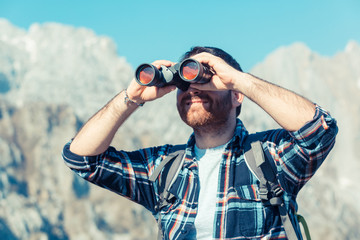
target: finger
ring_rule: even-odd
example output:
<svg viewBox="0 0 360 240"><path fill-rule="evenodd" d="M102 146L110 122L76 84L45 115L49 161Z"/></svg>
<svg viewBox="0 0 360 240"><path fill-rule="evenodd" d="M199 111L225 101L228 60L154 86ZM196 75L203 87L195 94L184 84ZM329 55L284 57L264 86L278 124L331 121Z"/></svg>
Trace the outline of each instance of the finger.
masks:
<svg viewBox="0 0 360 240"><path fill-rule="evenodd" d="M137 78L133 78L130 83L128 87L129 88L130 87L138 89L141 89L145 87L145 86L140 85L136 79Z"/></svg>
<svg viewBox="0 0 360 240"><path fill-rule="evenodd" d="M190 86L199 90L206 91L219 91L228 90L228 89L217 75L213 75L213 76L209 82L207 83L200 83L202 84L194 83L190 85Z"/></svg>
<svg viewBox="0 0 360 240"><path fill-rule="evenodd" d="M217 57L211 54L206 52L202 52L202 53L197 54L191 57L192 58L200 62L201 63L205 64L211 67L213 67L215 64L217 60L218 62L220 58Z"/></svg>
<svg viewBox="0 0 360 240"><path fill-rule="evenodd" d="M163 65L167 67L169 67L175 65L175 63L167 60L157 60L153 62L152 65L157 66L155 67L160 68L161 65Z"/></svg>

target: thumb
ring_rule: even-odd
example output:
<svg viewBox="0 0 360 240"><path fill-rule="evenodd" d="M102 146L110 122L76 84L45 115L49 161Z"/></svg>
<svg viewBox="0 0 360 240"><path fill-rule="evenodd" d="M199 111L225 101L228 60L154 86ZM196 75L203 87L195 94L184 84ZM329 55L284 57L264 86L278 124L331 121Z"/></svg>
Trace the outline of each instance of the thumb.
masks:
<svg viewBox="0 0 360 240"><path fill-rule="evenodd" d="M158 98L159 98L175 90L176 90L176 86L175 85L172 85L168 86L162 87L158 89Z"/></svg>

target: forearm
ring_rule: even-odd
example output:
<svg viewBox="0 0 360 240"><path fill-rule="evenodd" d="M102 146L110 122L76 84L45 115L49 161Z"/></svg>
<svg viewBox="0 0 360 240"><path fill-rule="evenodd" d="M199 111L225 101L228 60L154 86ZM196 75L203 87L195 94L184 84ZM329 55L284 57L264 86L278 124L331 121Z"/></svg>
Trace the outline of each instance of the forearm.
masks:
<svg viewBox="0 0 360 240"><path fill-rule="evenodd" d="M314 103L299 95L293 92L258 78L250 74L239 72L237 83L234 87L236 90L242 93L251 100L257 104L273 118L280 126L289 131L295 131L301 128L304 124L312 119L315 113L315 107Z"/></svg>
<svg viewBox="0 0 360 240"><path fill-rule="evenodd" d="M92 156L100 154L107 150L115 134L118 129L132 113L136 110L137 106L136 104L130 102L126 103L124 102L125 96L125 92L123 91L116 96L99 111L84 125L75 137L72 142L70 146L70 151L76 154L83 156Z"/></svg>

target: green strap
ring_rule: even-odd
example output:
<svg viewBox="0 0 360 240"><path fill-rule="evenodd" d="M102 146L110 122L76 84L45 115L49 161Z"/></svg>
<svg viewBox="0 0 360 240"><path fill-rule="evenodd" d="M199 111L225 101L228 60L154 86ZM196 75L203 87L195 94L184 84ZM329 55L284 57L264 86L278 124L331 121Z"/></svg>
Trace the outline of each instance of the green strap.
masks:
<svg viewBox="0 0 360 240"><path fill-rule="evenodd" d="M298 214L297 215L298 222L302 224L306 238L307 240L311 240L310 232L307 224L305 219L302 215Z"/></svg>

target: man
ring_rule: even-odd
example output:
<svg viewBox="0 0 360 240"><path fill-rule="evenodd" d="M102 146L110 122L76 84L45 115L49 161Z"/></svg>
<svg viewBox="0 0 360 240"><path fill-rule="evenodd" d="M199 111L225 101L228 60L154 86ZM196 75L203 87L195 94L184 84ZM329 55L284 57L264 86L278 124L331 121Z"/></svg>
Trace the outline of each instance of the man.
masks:
<svg viewBox="0 0 360 240"><path fill-rule="evenodd" d="M126 90L121 92L87 122L72 141L65 146L63 155L67 165L85 179L98 185L109 189L142 205L152 212L157 219L161 218L161 225L165 239L285 239L286 234L277 210L273 207L262 203L259 198L259 182L244 162L244 141L249 134L238 117L244 96L256 103L270 115L283 129L265 131L262 141L264 150L276 167L279 180L287 210L290 214L293 225L299 231L294 215L297 207L296 202L296 195L302 187L313 175L334 145L337 130L336 121L323 109L306 99L292 92L251 75L243 72L237 62L228 54L220 49L196 47L184 55L184 58L191 57L210 67L214 74L209 83L201 84L191 84L187 91L177 90L177 107L182 120L194 130L187 144L183 166L171 189L176 198L174 202L157 211L155 207L159 197L158 185L150 182L149 177L160 163L172 150L172 145L153 147L132 152L118 151L109 146L117 130L132 113L145 102L152 101L174 90L174 85L161 88L140 86L133 80ZM171 61L160 60L153 63L155 67L175 65Z"/></svg>

